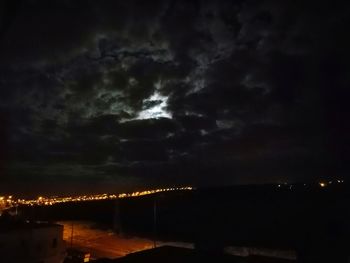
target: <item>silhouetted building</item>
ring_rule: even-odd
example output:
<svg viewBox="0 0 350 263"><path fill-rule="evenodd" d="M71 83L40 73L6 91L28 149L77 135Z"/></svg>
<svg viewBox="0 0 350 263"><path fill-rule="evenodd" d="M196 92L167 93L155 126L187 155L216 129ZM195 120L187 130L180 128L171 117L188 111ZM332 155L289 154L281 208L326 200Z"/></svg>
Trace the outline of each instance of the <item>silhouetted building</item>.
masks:
<svg viewBox="0 0 350 263"><path fill-rule="evenodd" d="M62 263L66 255L66 251L65 244L63 240L63 226L55 224L22 222L13 220L8 217L2 217L0 221L0 262L13 263Z"/></svg>

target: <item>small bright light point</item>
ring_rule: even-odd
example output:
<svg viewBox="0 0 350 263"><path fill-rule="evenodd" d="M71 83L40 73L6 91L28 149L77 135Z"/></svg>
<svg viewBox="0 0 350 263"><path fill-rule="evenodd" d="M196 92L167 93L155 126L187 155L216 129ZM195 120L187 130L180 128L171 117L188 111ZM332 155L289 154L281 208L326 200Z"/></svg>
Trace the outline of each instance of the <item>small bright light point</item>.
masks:
<svg viewBox="0 0 350 263"><path fill-rule="evenodd" d="M318 184L322 187L326 187L326 184L322 182L321 182Z"/></svg>

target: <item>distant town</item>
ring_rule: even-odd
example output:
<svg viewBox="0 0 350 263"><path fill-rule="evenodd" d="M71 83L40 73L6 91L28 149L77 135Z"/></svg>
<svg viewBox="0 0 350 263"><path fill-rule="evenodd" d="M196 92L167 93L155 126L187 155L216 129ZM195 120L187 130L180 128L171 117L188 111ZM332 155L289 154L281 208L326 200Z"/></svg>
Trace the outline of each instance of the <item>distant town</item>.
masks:
<svg viewBox="0 0 350 263"><path fill-rule="evenodd" d="M67 196L63 197L55 196L50 197L40 196L35 199L19 199L12 195L4 196L0 196L0 210L5 208L19 206L17 205L35 206L33 205L42 206L48 206L60 203L75 202L94 201L99 200L116 199L134 197L143 196L162 192L181 191L189 191L197 189L192 186L185 186L181 187L162 188L126 193L110 194L106 193L89 195ZM316 183L320 188L324 188L332 185L345 183L343 179L336 179L338 180L322 181ZM293 191L293 187L300 186L300 184L283 183L275 185L278 188L288 188ZM311 184L305 184L304 182L303 187L311 186Z"/></svg>
<svg viewBox="0 0 350 263"><path fill-rule="evenodd" d="M113 199L118 199L123 198L143 196L162 192L179 191L188 191L196 189L190 186L182 186L184 187L161 188L142 191L138 191L129 193L109 194L105 193L101 194L87 195L72 196L60 197L56 196L48 197L40 196L36 199L17 199L14 195L4 196L0 196L0 210L4 208L12 207L20 205L34 206L35 205L44 206L48 206L60 203L75 202L91 201Z"/></svg>

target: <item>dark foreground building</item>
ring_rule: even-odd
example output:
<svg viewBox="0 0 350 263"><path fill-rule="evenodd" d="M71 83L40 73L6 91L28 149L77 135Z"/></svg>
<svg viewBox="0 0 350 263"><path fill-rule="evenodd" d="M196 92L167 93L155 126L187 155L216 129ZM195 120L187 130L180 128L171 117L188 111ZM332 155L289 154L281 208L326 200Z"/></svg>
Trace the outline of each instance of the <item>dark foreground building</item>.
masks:
<svg viewBox="0 0 350 263"><path fill-rule="evenodd" d="M9 217L0 217L0 262L7 263L62 263L66 256L66 248L63 239L63 226L55 224L17 221L14 220Z"/></svg>

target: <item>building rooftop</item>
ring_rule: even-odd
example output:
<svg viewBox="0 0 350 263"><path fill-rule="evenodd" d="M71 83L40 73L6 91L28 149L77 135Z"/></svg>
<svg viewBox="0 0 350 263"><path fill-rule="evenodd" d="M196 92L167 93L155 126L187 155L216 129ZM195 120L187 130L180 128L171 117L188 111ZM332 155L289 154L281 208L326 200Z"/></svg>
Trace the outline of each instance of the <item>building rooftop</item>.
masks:
<svg viewBox="0 0 350 263"><path fill-rule="evenodd" d="M5 214L0 217L0 233L4 233L12 231L16 231L20 230L31 229L45 228L52 227L63 227L61 225L45 222L41 222L27 221L21 220L6 214Z"/></svg>
<svg viewBox="0 0 350 263"><path fill-rule="evenodd" d="M114 259L101 259L93 261L95 263L132 263L151 262L155 263L160 262L174 263L181 262L198 262L233 263L237 262L242 263L291 263L296 261L281 259L252 256L253 257L239 257L230 255L222 254L214 254L202 253L192 249L175 247L169 246L163 246L156 248L142 251L130 254L122 258Z"/></svg>

